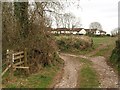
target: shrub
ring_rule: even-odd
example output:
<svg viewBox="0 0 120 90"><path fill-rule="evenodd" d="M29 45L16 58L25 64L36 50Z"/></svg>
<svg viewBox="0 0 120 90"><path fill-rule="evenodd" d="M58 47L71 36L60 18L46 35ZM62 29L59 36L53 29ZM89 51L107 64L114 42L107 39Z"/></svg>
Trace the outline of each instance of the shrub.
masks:
<svg viewBox="0 0 120 90"><path fill-rule="evenodd" d="M117 68L120 72L120 40L117 40L116 43L116 47L113 49L112 54L110 58L110 60L116 67L117 65Z"/></svg>
<svg viewBox="0 0 120 90"><path fill-rule="evenodd" d="M58 45L58 48L62 51L72 50L75 49L79 50L83 50L92 46L92 41L90 37L86 36L74 36L70 35L72 36L62 36L56 37L56 41Z"/></svg>
<svg viewBox="0 0 120 90"><path fill-rule="evenodd" d="M109 34L105 35L108 36L112 36Z"/></svg>

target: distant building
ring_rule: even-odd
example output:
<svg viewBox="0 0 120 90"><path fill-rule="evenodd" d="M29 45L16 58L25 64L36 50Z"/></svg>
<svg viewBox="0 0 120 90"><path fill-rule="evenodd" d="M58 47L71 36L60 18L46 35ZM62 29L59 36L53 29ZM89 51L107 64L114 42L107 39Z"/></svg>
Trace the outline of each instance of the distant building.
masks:
<svg viewBox="0 0 120 90"><path fill-rule="evenodd" d="M70 32L71 34L70 29L64 28L58 28L56 29L52 29L51 33L56 34L70 34Z"/></svg>
<svg viewBox="0 0 120 90"><path fill-rule="evenodd" d="M67 34L80 35L92 34L93 35L106 35L106 32L101 30L94 29L90 29L78 28L55 28L57 29L52 29L51 33L56 34Z"/></svg>
<svg viewBox="0 0 120 90"><path fill-rule="evenodd" d="M85 35L86 34L86 30L85 32L84 28L73 28L72 30L71 28L72 34Z"/></svg>
<svg viewBox="0 0 120 90"><path fill-rule="evenodd" d="M100 33L100 35L106 35L106 32L101 30Z"/></svg>
<svg viewBox="0 0 120 90"><path fill-rule="evenodd" d="M85 29L83 29L80 31L79 32L80 35L84 35L88 33L87 32Z"/></svg>
<svg viewBox="0 0 120 90"><path fill-rule="evenodd" d="M87 33L87 34L96 35L106 35L106 32L102 30L92 29L85 29Z"/></svg>
<svg viewBox="0 0 120 90"><path fill-rule="evenodd" d="M56 29L52 29L51 33L56 34L86 34L86 31L82 28L58 28Z"/></svg>

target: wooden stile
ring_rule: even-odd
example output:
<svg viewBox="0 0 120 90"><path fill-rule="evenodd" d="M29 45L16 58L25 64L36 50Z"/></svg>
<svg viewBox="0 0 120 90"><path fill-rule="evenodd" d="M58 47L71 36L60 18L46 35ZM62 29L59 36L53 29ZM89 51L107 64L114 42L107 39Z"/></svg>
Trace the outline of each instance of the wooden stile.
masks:
<svg viewBox="0 0 120 90"><path fill-rule="evenodd" d="M9 62L8 65L6 64L7 65L7 68L5 68L5 70L2 72L2 74L1 74L3 76L10 69L10 73L12 77L15 69L16 70L17 67L18 69L26 69L28 73L29 72L29 68L27 64L27 51L26 51L26 48L24 49L24 51L17 52L15 53L12 50L7 50L6 56L7 55L7 62ZM6 63L6 62L5 63Z"/></svg>

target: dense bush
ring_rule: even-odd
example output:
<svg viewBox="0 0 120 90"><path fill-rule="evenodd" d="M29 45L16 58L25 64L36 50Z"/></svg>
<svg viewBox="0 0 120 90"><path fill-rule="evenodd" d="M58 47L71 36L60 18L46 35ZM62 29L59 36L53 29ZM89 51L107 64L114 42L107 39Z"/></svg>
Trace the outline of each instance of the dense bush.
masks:
<svg viewBox="0 0 120 90"><path fill-rule="evenodd" d="M56 37L56 41L60 50L62 51L73 50L73 49L82 50L86 49L92 46L92 39L90 37L86 36L74 36L70 35L72 36L62 36Z"/></svg>
<svg viewBox="0 0 120 90"><path fill-rule="evenodd" d="M110 60L116 67L117 65L117 67L120 72L120 40L117 40L116 43L116 47L113 49L112 54L110 58Z"/></svg>

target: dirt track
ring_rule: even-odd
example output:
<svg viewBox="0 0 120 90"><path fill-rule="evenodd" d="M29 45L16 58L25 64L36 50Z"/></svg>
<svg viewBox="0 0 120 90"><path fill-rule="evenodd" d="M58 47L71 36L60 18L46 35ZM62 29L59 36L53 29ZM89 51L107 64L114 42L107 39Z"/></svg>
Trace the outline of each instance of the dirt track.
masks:
<svg viewBox="0 0 120 90"><path fill-rule="evenodd" d="M96 71L99 77L98 78L100 83L99 88L118 88L118 76L114 71L109 65L108 66L105 59L106 58L102 56L90 57L91 56L97 53L98 51L99 53L99 50L107 46L105 45L101 45L101 46L97 48L97 49L90 53L86 55L79 55L67 54L63 54L65 53L60 54L60 56L65 62L64 72L61 81L60 79L60 83L56 84L55 88L72 88L76 87L77 83L78 71L82 65L83 64L79 62L76 57L83 58L89 60L93 62L93 66L92 66Z"/></svg>
<svg viewBox="0 0 120 90"><path fill-rule="evenodd" d="M100 84L99 88L118 88L118 75L116 75L116 74L110 66L108 66L106 62L104 57L100 56L94 57L88 57L83 55L79 55L65 54L62 53L60 56L65 62L64 73L62 77L62 78L58 84L56 84L55 88L75 88L77 84L78 70L80 70L80 68L82 65L77 59L76 57L84 58L92 61L93 63L93 67L97 72L99 76L99 80Z"/></svg>
<svg viewBox="0 0 120 90"><path fill-rule="evenodd" d="M118 88L118 75L116 75L116 74L110 66L108 66L106 62L104 57L100 56L96 56L98 57L90 58L90 60L94 63L93 67L97 72L99 75L99 79L101 83L100 86L102 88Z"/></svg>
<svg viewBox="0 0 120 90"><path fill-rule="evenodd" d="M80 63L75 57L69 56L65 54L60 54L60 56L65 62L64 73L62 78L59 83L54 87L57 88L75 88L77 84L78 73L78 69L79 70L81 65L80 64Z"/></svg>

